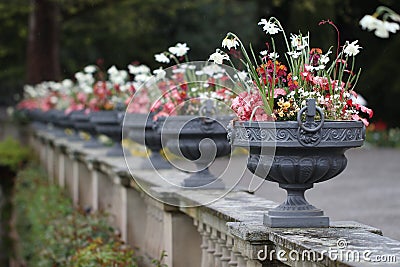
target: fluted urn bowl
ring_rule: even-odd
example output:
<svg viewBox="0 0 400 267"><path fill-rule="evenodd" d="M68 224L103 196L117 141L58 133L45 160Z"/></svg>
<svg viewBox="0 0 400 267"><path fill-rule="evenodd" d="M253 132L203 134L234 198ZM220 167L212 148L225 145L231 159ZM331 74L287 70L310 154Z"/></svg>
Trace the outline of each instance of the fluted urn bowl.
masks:
<svg viewBox="0 0 400 267"><path fill-rule="evenodd" d="M329 218L323 215L323 211L308 203L304 196L306 190L312 188L313 184L328 180L340 174L346 168L347 160L344 154L347 149L361 146L365 138L365 127L361 121L315 121L309 120L304 123L300 121L274 122L260 122L234 121L229 137L233 146L250 148L247 166L250 171L261 178L278 183L280 187L287 191L287 198L284 203L269 211L264 216L264 224L273 227L329 227Z"/></svg>
<svg viewBox="0 0 400 267"><path fill-rule="evenodd" d="M216 158L228 155L231 151L231 146L227 138L227 132L226 128L232 118L231 116L218 116L214 118L199 116L181 115L183 116L172 116L165 119L160 119L157 123L157 129L162 135L162 141L173 154L184 157L197 165L198 171L193 173L190 177L184 180L182 185L186 187L201 187L205 186L209 188L223 188L224 186L221 180L210 173L208 168Z"/></svg>
<svg viewBox="0 0 400 267"><path fill-rule="evenodd" d="M140 168L146 169L150 169L154 168L159 169L170 169L171 165L161 156L160 151L162 149L161 138L161 133L155 129L155 123L153 119L153 114L127 113L125 117L123 126L124 128L124 134L132 140L139 144L144 145L151 150L151 154L149 158L150 162L144 162Z"/></svg>
<svg viewBox="0 0 400 267"><path fill-rule="evenodd" d="M114 146L107 151L106 154L107 156L114 157L124 156L123 152L122 143L122 123L124 112L119 111L115 110L108 110L106 111L99 111L90 113L90 122L94 124L97 133L105 135L109 137L114 142Z"/></svg>

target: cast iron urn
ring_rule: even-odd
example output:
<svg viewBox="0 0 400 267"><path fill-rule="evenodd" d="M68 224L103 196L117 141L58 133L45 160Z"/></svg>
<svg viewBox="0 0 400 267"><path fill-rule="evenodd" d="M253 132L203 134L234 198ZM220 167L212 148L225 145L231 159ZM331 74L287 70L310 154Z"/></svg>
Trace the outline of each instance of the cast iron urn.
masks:
<svg viewBox="0 0 400 267"><path fill-rule="evenodd" d="M315 103L315 99L308 99L306 107L300 110L297 117L297 121L271 122L238 121L234 122L228 136L233 146L249 148L249 154L247 168L256 175L270 181L277 182L279 186L287 191L287 198L283 203L267 212L264 216L264 224L271 227L329 227L329 219L321 210L308 203L304 196L305 191L313 187L313 184L328 180L340 174L346 168L347 160L344 154L347 149L361 146L365 138L365 127L361 121L332 121L324 120L324 113ZM313 120L319 112L319 121ZM305 122L301 121L305 114Z"/></svg>
<svg viewBox="0 0 400 267"><path fill-rule="evenodd" d="M197 167L197 171L193 172L190 176L183 181L182 186L190 188L198 187L212 189L221 189L226 187L222 181L216 177L210 172L208 167L212 164L215 158L229 155L231 151L231 146L226 137L227 132L226 128L232 118L231 116L219 116L211 117L205 116L179 115L157 120L157 130L162 134L162 141L172 153L195 163Z"/></svg>
<svg viewBox="0 0 400 267"><path fill-rule="evenodd" d="M124 112L117 110L109 110L105 111L90 112L90 121L95 127L97 133L105 135L114 141L114 146L109 149L106 153L107 156L112 157L123 157L124 155L122 145L122 123L124 115Z"/></svg>
<svg viewBox="0 0 400 267"><path fill-rule="evenodd" d="M146 169L170 169L171 165L164 159L160 153L162 147L161 140L161 134L155 128L155 123L153 119L153 114L126 113L123 124L124 132L124 137L126 133L127 138L128 137L139 144L144 145L150 150L151 150L151 154L149 158L150 163L147 161L142 164L141 168Z"/></svg>

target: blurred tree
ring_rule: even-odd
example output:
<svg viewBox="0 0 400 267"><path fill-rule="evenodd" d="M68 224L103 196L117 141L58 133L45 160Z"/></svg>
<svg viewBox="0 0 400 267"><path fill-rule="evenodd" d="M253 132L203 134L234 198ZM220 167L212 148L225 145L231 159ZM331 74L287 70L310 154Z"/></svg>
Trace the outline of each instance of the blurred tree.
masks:
<svg viewBox="0 0 400 267"><path fill-rule="evenodd" d="M20 88L24 84L25 68L25 63L27 31L27 25L28 15L30 11L28 0L12 0L14 1L0 0L0 65L0 103L10 103L16 88Z"/></svg>
<svg viewBox="0 0 400 267"><path fill-rule="evenodd" d="M31 10L29 18L27 52L27 83L34 84L46 80L60 80L60 69L59 54L60 46L59 42L60 28L60 8L57 2L49 0L30 0Z"/></svg>

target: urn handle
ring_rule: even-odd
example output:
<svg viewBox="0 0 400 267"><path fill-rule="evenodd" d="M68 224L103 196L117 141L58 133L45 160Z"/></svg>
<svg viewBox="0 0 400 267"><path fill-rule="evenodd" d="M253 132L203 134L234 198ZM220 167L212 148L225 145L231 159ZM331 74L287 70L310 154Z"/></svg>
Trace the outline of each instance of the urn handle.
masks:
<svg viewBox="0 0 400 267"><path fill-rule="evenodd" d="M297 117L297 121L301 129L307 132L312 133L319 131L323 126L324 124L324 113L322 109L316 106L315 99L307 99L307 105L301 109L298 113ZM314 119L317 111L320 115L320 122L316 127L312 128L311 128L305 125L314 125L315 120ZM305 111L307 111L306 116L306 121L303 123L301 119L302 116Z"/></svg>

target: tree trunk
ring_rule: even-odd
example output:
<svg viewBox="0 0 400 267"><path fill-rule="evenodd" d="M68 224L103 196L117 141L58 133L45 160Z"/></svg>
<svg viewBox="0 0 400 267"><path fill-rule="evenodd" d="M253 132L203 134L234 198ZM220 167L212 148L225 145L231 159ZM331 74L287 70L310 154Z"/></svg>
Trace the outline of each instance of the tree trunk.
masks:
<svg viewBox="0 0 400 267"><path fill-rule="evenodd" d="M32 9L29 20L29 30L27 50L27 84L35 84L47 80L54 80L56 81L60 79L60 70L59 49L60 45L59 41L60 29L60 10L57 1L45 0L31 0L31 5Z"/></svg>

